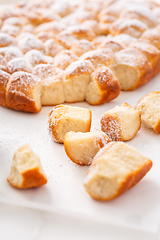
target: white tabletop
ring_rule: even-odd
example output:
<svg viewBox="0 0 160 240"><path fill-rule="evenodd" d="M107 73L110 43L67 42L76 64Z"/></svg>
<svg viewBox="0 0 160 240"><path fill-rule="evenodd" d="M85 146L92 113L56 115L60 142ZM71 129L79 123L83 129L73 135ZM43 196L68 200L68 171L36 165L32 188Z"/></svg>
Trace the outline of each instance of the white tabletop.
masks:
<svg viewBox="0 0 160 240"><path fill-rule="evenodd" d="M5 204L0 204L0 239L7 240L57 240L65 239L68 240L91 240L89 239L95 240L99 239L100 240L138 240L160 240L160 234L155 235L151 233L150 234L132 229L125 229L115 226L110 226L100 222L96 222L96 219L92 221L92 220L83 219L76 217L72 216L68 216L46 212L47 211L42 211L20 207L13 206Z"/></svg>

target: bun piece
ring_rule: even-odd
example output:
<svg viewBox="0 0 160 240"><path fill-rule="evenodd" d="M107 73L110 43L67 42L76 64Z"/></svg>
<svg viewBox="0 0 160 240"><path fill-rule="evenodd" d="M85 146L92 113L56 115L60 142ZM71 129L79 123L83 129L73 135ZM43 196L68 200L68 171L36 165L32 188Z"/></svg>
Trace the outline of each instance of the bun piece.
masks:
<svg viewBox="0 0 160 240"><path fill-rule="evenodd" d="M140 41L135 41L130 44L129 46L133 48L137 49L143 53L151 64L153 69L153 76L154 76L160 72L160 51L153 45L147 42L144 41L146 40L138 40Z"/></svg>
<svg viewBox="0 0 160 240"><path fill-rule="evenodd" d="M99 67L92 73L90 82L87 87L86 92L86 101L90 104L94 105L98 105L103 103L108 102L116 98L120 93L120 85L118 81L111 70L107 67Z"/></svg>
<svg viewBox="0 0 160 240"><path fill-rule="evenodd" d="M142 122L143 123L149 128L151 128L155 130L156 132L160 134L160 91L155 91L146 95L139 100L135 108L141 112L141 116Z"/></svg>
<svg viewBox="0 0 160 240"><path fill-rule="evenodd" d="M68 66L65 71L65 76L63 84L64 89L65 99L67 103L78 102L84 101L85 99L85 95L86 89L88 85L90 80L91 74L94 70L94 68L91 62L87 60L77 60L79 61L75 61Z"/></svg>
<svg viewBox="0 0 160 240"><path fill-rule="evenodd" d="M11 171L7 179L11 186L22 189L32 188L41 186L47 183L47 179L41 165L39 157L32 151L31 147L27 144L17 150L14 154L13 160L12 162Z"/></svg>
<svg viewBox="0 0 160 240"><path fill-rule="evenodd" d="M151 78L153 74L153 69L151 63L149 62L144 54L138 50L133 48L127 48L125 49L115 53L115 64L112 68L113 71L119 82L121 86L121 89L125 91L133 90L142 85L146 84Z"/></svg>
<svg viewBox="0 0 160 240"><path fill-rule="evenodd" d="M141 180L152 167L152 161L146 157L142 155L134 148L122 142L111 142L101 149L96 156L95 156L85 179L84 184L86 190L92 198L99 200L104 201L110 200L115 198L122 194L132 187Z"/></svg>
<svg viewBox="0 0 160 240"><path fill-rule="evenodd" d="M88 133L76 132L70 131L65 134L64 141L64 145L65 151L70 160L77 164L82 165L90 165L94 156L96 155L98 151L108 143L112 141L111 140L107 135L100 131L98 132L86 132Z"/></svg>
<svg viewBox="0 0 160 240"><path fill-rule="evenodd" d="M63 143L65 134L70 131L79 132L89 132L91 127L91 122L92 114L90 110L88 109L77 107L73 107L65 105L61 105L54 107L51 111L50 110L48 124L49 122L49 130L53 138L56 142Z"/></svg>
<svg viewBox="0 0 160 240"><path fill-rule="evenodd" d="M8 83L6 90L6 101L7 107L20 111L31 112L39 112L41 109L41 100L42 84L39 78L32 74L21 71L20 71L13 74L12 75Z"/></svg>
<svg viewBox="0 0 160 240"><path fill-rule="evenodd" d="M66 101L65 100L65 99L63 87L63 82L64 74L62 70L57 68L52 65L48 64L38 64L34 69L33 74L34 74L41 79L42 85L42 95L41 99L42 103L43 106L54 105L60 104Z"/></svg>
<svg viewBox="0 0 160 240"><path fill-rule="evenodd" d="M9 81L10 77L10 74L9 74L2 70L0 70L0 105L6 107L6 91L7 85Z"/></svg>
<svg viewBox="0 0 160 240"><path fill-rule="evenodd" d="M126 103L124 103L120 106L117 106L103 114L100 121L101 125L101 130L110 138L114 141L126 141L132 139L137 133L140 130L141 126L141 116L140 111L136 110Z"/></svg>

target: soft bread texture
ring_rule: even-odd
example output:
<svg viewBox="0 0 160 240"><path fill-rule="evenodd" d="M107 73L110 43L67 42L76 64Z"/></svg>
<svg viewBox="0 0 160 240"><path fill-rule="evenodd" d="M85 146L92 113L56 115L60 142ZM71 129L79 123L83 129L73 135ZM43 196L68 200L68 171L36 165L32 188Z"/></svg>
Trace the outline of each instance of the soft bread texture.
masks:
<svg viewBox="0 0 160 240"><path fill-rule="evenodd" d="M20 71L13 74L12 75L7 85L6 92L6 103L7 107L20 111L31 112L39 112L41 109L41 100L42 84L39 78L36 76L32 74L21 71Z"/></svg>
<svg viewBox="0 0 160 240"><path fill-rule="evenodd" d="M66 68L65 72L65 76L63 84L64 89L65 99L67 103L78 102L84 101L85 99L85 93L88 85L90 81L91 74L94 70L94 68L91 62L87 60L77 60L79 61L75 61Z"/></svg>
<svg viewBox="0 0 160 240"><path fill-rule="evenodd" d="M51 105L55 105L63 103L65 100L64 92L63 87L63 71L57 68L52 65L48 64L38 64L34 69L33 74L34 74L40 78L42 83L42 92L41 101L43 106Z"/></svg>
<svg viewBox="0 0 160 240"><path fill-rule="evenodd" d="M84 181L84 185L86 190L92 198L103 201L111 200L117 197L125 192L139 182L146 174L150 170L152 166L152 161L146 157L140 154L137 150L130 146L124 143L120 142L111 142L101 149L95 157L90 167L86 177Z"/></svg>
<svg viewBox="0 0 160 240"><path fill-rule="evenodd" d="M133 48L127 48L125 49L115 53L115 64L112 68L113 71L119 82L121 86L121 89L126 91L133 90L142 85L146 84L151 78L153 74L153 69L151 63L149 62L144 54L138 50Z"/></svg>
<svg viewBox="0 0 160 240"><path fill-rule="evenodd" d="M136 104L136 109L137 109L141 112L141 116L142 122L143 123L149 128L151 128L155 130L156 132L160 134L160 91L154 91L156 92L152 92L146 95L138 101L137 106Z"/></svg>
<svg viewBox="0 0 160 240"><path fill-rule="evenodd" d="M4 107L6 107L6 88L10 78L10 74L9 74L2 70L0 70L0 105Z"/></svg>
<svg viewBox="0 0 160 240"><path fill-rule="evenodd" d="M93 105L98 105L103 103L108 102L116 98L120 93L120 85L118 81L111 71L108 67L99 67L92 73L90 82L87 87L85 97L87 102Z"/></svg>
<svg viewBox="0 0 160 240"><path fill-rule="evenodd" d="M55 107L50 111L48 120L49 126L49 130L53 138L56 142L63 143L65 134L70 131L79 132L89 132L91 127L91 123L92 115L91 111L88 109L77 107L73 107L65 105L60 105Z"/></svg>
<svg viewBox="0 0 160 240"><path fill-rule="evenodd" d="M34 153L29 145L27 144L18 149L14 154L14 155L11 167L11 171L7 179L7 180L10 184L12 186L16 188L23 189L39 187L47 183L47 179L44 172L40 162L39 156Z"/></svg>
<svg viewBox="0 0 160 240"><path fill-rule="evenodd" d="M101 125L101 130L106 134L114 141L124 141L131 140L137 133L140 130L141 126L141 116L140 111L136 110L126 103L124 103L120 106L117 106L103 114L100 121Z"/></svg>
<svg viewBox="0 0 160 240"><path fill-rule="evenodd" d="M89 133L76 132L70 131L65 134L64 141L64 145L65 151L67 155L70 159L73 162L79 165L90 165L94 156L96 155L98 151L108 143L112 141L111 140L107 135L100 131L98 132L87 132Z"/></svg>

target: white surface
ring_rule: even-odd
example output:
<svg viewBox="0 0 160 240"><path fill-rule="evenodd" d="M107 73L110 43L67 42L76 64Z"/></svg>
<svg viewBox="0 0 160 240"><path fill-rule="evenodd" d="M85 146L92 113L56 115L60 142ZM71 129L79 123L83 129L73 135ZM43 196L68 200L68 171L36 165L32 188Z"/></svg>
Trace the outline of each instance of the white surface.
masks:
<svg viewBox="0 0 160 240"><path fill-rule="evenodd" d="M143 154L152 159L153 163L153 167L151 170L140 183L120 197L110 202L99 202L90 198L83 187L83 181L87 171L88 167L77 166L70 161L65 154L64 149L62 144L58 144L54 142L48 132L47 119L48 121L48 114L52 107L43 107L40 113L36 114L32 114L17 112L13 110L0 107L0 183L0 202L8 203L28 207L46 210L51 212L62 213L79 217L86 217L94 220L98 222L103 222L115 226L120 226L132 228L156 236L160 223L160 188L159 173L160 163L159 159L160 151L159 144L160 136L153 131L143 127L139 132L134 139L127 143L135 147ZM39 154L43 166L48 178L48 184L42 188L27 190L18 190L13 188L7 183L6 179L10 171L11 162L15 150L26 143L30 144L34 151ZM134 107L139 99L147 93L156 90L160 90L160 76L157 76L146 85L132 92L122 92L118 98L111 102L97 107L88 105L87 103L83 103L71 104L75 106L85 107L91 109L93 113L93 117L92 130L100 129L99 120L102 114L109 109L126 101Z"/></svg>
<svg viewBox="0 0 160 240"><path fill-rule="evenodd" d="M154 237L152 233L147 233L130 229L125 229L121 227L116 227L83 219L56 214L50 213L43 211L17 207L10 206L5 204L0 204L0 235L1 239L8 240L58 240L76 240L98 240L96 239L104 240L108 239L109 240L159 240L160 238L158 234Z"/></svg>

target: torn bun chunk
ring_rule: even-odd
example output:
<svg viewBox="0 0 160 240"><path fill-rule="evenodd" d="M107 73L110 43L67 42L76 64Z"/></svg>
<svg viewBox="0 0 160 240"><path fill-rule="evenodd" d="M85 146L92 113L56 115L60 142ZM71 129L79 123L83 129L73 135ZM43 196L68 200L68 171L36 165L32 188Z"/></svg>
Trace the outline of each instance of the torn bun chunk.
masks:
<svg viewBox="0 0 160 240"><path fill-rule="evenodd" d="M49 130L53 138L56 142L63 143L65 134L70 131L79 132L89 132L91 127L91 123L92 115L91 111L88 109L77 107L73 107L65 105L59 105L55 107L50 111L48 120L49 126Z"/></svg>
<svg viewBox="0 0 160 240"><path fill-rule="evenodd" d="M115 198L122 194L135 185L141 180L152 167L152 161L146 157L142 155L134 148L122 142L111 142L101 149L96 156L95 156L85 179L84 184L86 190L92 198L99 200L104 201L110 200Z"/></svg>
<svg viewBox="0 0 160 240"><path fill-rule="evenodd" d="M41 102L42 84L39 78L32 74L21 71L20 71L13 74L12 75L8 83L6 90L6 103L7 107L20 111L29 112L39 112L41 109Z"/></svg>
<svg viewBox="0 0 160 240"><path fill-rule="evenodd" d="M39 187L47 183L47 179L44 172L40 162L39 156L34 153L29 145L28 144L23 146L16 151L15 151L11 167L11 171L7 179L11 186L16 187L14 188L25 189Z"/></svg>
<svg viewBox="0 0 160 240"><path fill-rule="evenodd" d="M132 139L137 133L140 130L141 126L141 116L140 111L136 110L126 103L124 103L120 106L117 106L103 114L100 121L101 125L101 130L106 134L114 141L126 141Z"/></svg>
<svg viewBox="0 0 160 240"><path fill-rule="evenodd" d="M86 132L88 133L76 132L70 131L65 134L64 141L64 145L65 151L67 155L70 159L73 162L79 165L90 165L94 156L96 155L98 151L108 143L112 140L107 136L107 135L100 131L98 132Z"/></svg>

